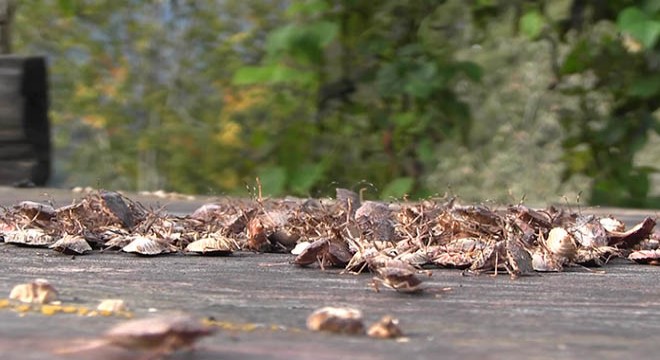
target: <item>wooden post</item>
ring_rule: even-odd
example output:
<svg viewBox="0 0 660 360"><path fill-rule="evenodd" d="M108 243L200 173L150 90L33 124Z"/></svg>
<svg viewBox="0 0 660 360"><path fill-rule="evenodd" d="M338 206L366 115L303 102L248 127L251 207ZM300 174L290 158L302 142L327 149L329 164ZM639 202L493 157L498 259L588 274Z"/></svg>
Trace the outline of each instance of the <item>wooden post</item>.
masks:
<svg viewBox="0 0 660 360"><path fill-rule="evenodd" d="M50 155L51 151L48 111L49 104L46 62L43 57L23 57L9 55L0 57L0 185L45 185L49 177L51 169Z"/></svg>
<svg viewBox="0 0 660 360"><path fill-rule="evenodd" d="M16 5L15 0L0 0L0 54L8 54L12 52L11 39L12 33L13 17L15 10Z"/></svg>

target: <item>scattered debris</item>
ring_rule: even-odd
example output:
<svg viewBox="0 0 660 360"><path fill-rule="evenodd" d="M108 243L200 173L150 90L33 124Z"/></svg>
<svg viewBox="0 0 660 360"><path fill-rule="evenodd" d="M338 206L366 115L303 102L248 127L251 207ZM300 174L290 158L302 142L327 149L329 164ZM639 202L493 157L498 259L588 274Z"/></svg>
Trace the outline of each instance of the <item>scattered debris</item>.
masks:
<svg viewBox="0 0 660 360"><path fill-rule="evenodd" d="M229 238L221 235L216 235L203 238L192 242L187 245L184 252L191 253L195 253L201 255L215 255L224 256L231 255L233 251L238 249L239 247L235 240Z"/></svg>
<svg viewBox="0 0 660 360"><path fill-rule="evenodd" d="M416 274L416 269L410 265L399 260L390 260L383 266L375 269L377 276L372 279L372 285L375 291L379 293L379 285L383 285L398 292L411 293L417 293L423 291L422 282Z"/></svg>
<svg viewBox="0 0 660 360"><path fill-rule="evenodd" d="M161 239L142 236L136 236L132 238L131 242L124 246L121 250L128 253L134 253L140 255L150 256L171 253L177 251L177 248L170 243Z"/></svg>
<svg viewBox="0 0 660 360"><path fill-rule="evenodd" d="M49 246L55 242L54 237L47 234L41 229L32 228L28 229L19 229L16 230L5 231L3 237L5 243L11 243L17 245L24 246L45 247Z"/></svg>
<svg viewBox="0 0 660 360"><path fill-rule="evenodd" d="M190 349L199 338L213 334L213 328L202 324L201 320L186 314L164 314L162 315L143 319L129 320L114 327L105 333L103 337L109 344L118 346L133 350L146 350L153 351L160 354L167 354L182 349Z"/></svg>
<svg viewBox="0 0 660 360"><path fill-rule="evenodd" d="M126 305L124 300L120 299L103 299L97 307L97 311L104 313L118 313L127 312L128 308Z"/></svg>
<svg viewBox="0 0 660 360"><path fill-rule="evenodd" d="M336 333L357 335L361 335L365 333L365 328L362 319L362 313L356 309L345 307L324 307L313 312L307 319L307 329L314 331L324 331Z"/></svg>
<svg viewBox="0 0 660 360"><path fill-rule="evenodd" d="M36 279L33 281L28 283L16 285L10 292L9 299L16 300L26 303L46 304L56 302L58 299L58 293L54 287L45 279Z"/></svg>
<svg viewBox="0 0 660 360"><path fill-rule="evenodd" d="M209 255L227 255L240 251L294 253L292 263L299 266L338 267L351 274L368 270L375 273L374 286L382 285L400 292L417 292L422 289L417 270L431 267L460 269L469 274L508 272L513 277L538 272L558 272L572 266L604 266L611 258L626 256L639 262L648 254L635 251L653 250L656 220L648 217L628 231L622 222L612 217L597 217L555 208L532 209L522 205L493 209L483 205L462 206L455 199L392 203L363 201L358 194L346 189L337 189L336 199L226 199L219 203L205 204L188 216L175 216L146 208L115 191L85 191L85 196L75 203L58 208L35 202L22 202L8 209L0 209L0 235L5 243L24 246L50 247L58 251L79 255L97 251L115 250L149 256L173 253Z"/></svg>
<svg viewBox="0 0 660 360"><path fill-rule="evenodd" d="M655 249L653 250L641 250L633 251L627 258L638 263L644 264L655 265L660 265L660 249Z"/></svg>
<svg viewBox="0 0 660 360"><path fill-rule="evenodd" d="M69 255L82 255L93 250L89 244L82 236L66 234L54 243L48 247L59 252Z"/></svg>
<svg viewBox="0 0 660 360"><path fill-rule="evenodd" d="M58 354L67 354L96 349L108 345L121 347L133 351L146 351L150 353L150 358L160 358L180 350L192 350L193 346L201 337L208 336L214 333L214 328L203 324L201 320L186 314L163 314L163 315L127 321L119 324L107 331L101 338L89 341L86 345L59 349L54 352Z"/></svg>
<svg viewBox="0 0 660 360"><path fill-rule="evenodd" d="M369 327L367 331L367 335L374 338L389 339L398 338L403 336L403 333L399 326L399 320L389 315L385 315L381 320Z"/></svg>

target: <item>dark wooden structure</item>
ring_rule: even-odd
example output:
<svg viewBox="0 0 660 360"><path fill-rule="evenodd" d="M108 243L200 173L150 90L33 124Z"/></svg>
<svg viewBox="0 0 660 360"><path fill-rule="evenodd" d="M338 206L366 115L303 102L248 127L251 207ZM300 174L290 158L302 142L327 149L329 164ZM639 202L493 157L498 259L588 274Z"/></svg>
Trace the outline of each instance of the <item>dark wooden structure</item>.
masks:
<svg viewBox="0 0 660 360"><path fill-rule="evenodd" d="M49 102L48 95L48 81L46 61L44 57L27 57L7 55L0 57L0 185L18 185L28 186L33 184L39 186L45 185L50 175L51 167L51 155L50 132L48 113Z"/></svg>

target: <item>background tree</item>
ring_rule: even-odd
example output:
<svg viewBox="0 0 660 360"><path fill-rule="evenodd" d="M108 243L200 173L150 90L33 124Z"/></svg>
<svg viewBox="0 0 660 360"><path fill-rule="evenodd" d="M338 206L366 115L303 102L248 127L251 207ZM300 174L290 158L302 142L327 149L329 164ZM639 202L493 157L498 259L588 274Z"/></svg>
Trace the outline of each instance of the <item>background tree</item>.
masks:
<svg viewBox="0 0 660 360"><path fill-rule="evenodd" d="M335 186L370 188L374 196L386 198L408 194L418 198L449 190L469 200L553 202L586 191L591 202L638 206L658 206L660 194L657 177L658 134L658 7L651 1L430 1L257 1L149 1L123 0L91 3L68 0L24 0L17 9L16 47L23 53L47 53L51 62L54 125L59 184L131 189L164 189L195 193L244 193L244 185L259 176L267 193L317 196L331 193Z"/></svg>

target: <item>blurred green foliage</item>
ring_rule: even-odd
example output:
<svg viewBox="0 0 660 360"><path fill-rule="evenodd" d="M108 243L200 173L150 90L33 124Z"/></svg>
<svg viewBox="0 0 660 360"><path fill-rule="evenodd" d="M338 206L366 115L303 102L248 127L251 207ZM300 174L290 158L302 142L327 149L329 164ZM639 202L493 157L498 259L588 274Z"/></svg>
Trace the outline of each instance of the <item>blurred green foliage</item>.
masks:
<svg viewBox="0 0 660 360"><path fill-rule="evenodd" d="M592 204L660 207L653 185L659 171L652 162L640 163L638 154L658 154L648 148L660 131L658 116L660 93L660 8L657 1L548 1L461 0L373 1L338 0L150 1L127 0L84 2L61 0L24 0L17 11L17 43L22 53L46 53L50 59L53 94L53 117L61 184L144 190L164 189L192 193L241 193L258 177L265 193L276 196L286 194L319 196L332 193L335 186L368 188L380 198L423 197L449 190L469 200L515 201L524 196L535 201L558 201L561 195L586 191Z"/></svg>

